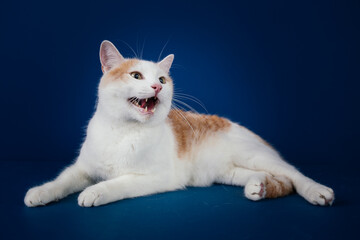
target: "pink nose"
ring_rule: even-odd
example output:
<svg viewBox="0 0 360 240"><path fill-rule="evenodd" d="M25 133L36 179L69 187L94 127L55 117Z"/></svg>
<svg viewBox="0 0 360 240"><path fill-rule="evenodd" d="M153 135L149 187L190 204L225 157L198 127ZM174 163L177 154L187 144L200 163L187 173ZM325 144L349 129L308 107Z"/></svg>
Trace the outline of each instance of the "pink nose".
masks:
<svg viewBox="0 0 360 240"><path fill-rule="evenodd" d="M155 95L156 97L158 93L162 90L162 86L159 84L154 84L151 86L155 91Z"/></svg>

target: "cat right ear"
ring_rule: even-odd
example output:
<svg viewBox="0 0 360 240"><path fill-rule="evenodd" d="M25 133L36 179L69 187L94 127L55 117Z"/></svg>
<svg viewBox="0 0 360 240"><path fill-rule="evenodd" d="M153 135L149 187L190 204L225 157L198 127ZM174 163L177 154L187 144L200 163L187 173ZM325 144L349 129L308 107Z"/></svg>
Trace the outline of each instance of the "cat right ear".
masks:
<svg viewBox="0 0 360 240"><path fill-rule="evenodd" d="M105 73L111 69L113 67L125 61L124 57L120 54L116 47L109 41L108 40L104 40L101 44L100 49L100 60L102 67L101 66L103 73Z"/></svg>

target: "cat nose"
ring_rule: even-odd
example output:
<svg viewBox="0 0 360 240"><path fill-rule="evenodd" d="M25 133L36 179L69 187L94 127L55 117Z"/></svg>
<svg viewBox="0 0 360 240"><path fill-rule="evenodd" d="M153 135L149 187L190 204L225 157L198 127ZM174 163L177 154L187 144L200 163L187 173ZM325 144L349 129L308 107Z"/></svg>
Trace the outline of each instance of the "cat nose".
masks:
<svg viewBox="0 0 360 240"><path fill-rule="evenodd" d="M158 93L162 90L162 86L159 84L154 84L151 86L155 91L155 95L156 97Z"/></svg>

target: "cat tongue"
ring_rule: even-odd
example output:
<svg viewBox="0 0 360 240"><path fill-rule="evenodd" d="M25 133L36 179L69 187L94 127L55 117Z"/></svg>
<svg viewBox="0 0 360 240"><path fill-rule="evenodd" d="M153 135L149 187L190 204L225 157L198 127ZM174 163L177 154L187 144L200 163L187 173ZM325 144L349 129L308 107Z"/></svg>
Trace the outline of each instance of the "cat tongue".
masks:
<svg viewBox="0 0 360 240"><path fill-rule="evenodd" d="M148 103L147 101L147 106L148 110L152 110L154 108L155 102L151 99L152 100L149 99Z"/></svg>
<svg viewBox="0 0 360 240"><path fill-rule="evenodd" d="M140 104L141 108L144 108L144 110L146 106L148 110L152 110L153 109L155 105L155 101L151 98L149 98L147 102L145 99L140 100Z"/></svg>

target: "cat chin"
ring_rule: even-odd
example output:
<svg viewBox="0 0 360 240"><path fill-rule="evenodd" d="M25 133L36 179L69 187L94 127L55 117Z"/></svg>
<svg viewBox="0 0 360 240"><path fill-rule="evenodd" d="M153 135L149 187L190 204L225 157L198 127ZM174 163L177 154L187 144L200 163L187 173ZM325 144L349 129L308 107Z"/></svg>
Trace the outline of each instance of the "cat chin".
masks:
<svg viewBox="0 0 360 240"><path fill-rule="evenodd" d="M132 121L134 121L134 120L141 123L145 123L151 120L152 120L152 118L156 117L157 114L153 114L155 113L149 111L145 112L145 110L131 105L129 107L130 118L128 118Z"/></svg>
<svg viewBox="0 0 360 240"><path fill-rule="evenodd" d="M162 124L166 118L168 114L169 111L167 111L165 106L161 106L159 105L154 113L145 112L145 114L142 109L139 109L133 106L130 106L129 116L128 120L137 122L148 125L155 125Z"/></svg>

